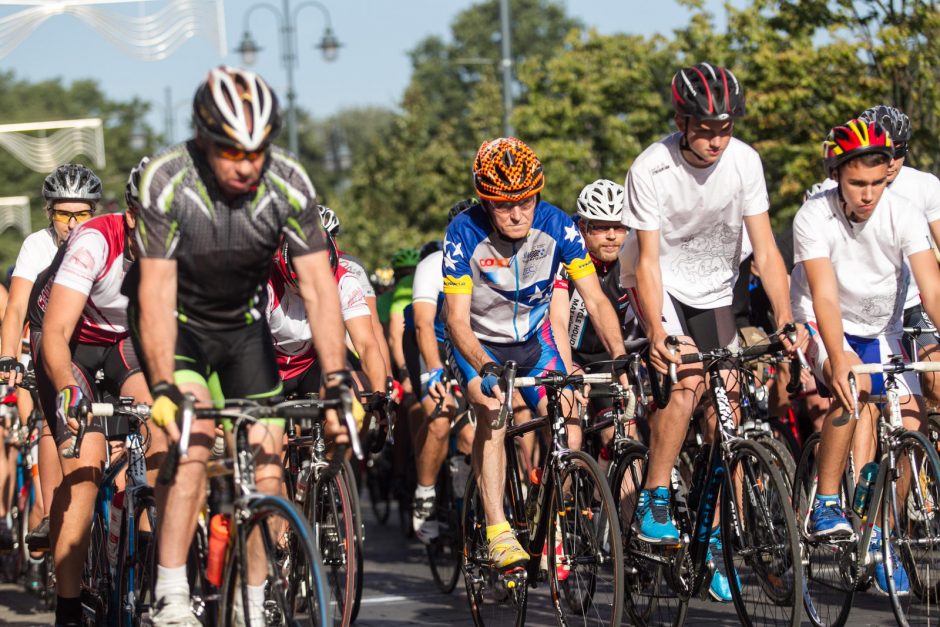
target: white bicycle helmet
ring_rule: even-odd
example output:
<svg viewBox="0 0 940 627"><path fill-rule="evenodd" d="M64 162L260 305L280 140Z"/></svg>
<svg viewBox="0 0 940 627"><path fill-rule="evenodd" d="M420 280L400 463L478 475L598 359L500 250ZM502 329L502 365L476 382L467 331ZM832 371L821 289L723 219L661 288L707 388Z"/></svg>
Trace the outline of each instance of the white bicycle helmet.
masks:
<svg viewBox="0 0 940 627"><path fill-rule="evenodd" d="M256 151L265 148L273 141L281 125L281 118L277 98L263 79L257 74L247 70L225 66L211 69L205 82L197 89L193 104L193 117L197 130L215 143L247 151Z"/></svg>
<svg viewBox="0 0 940 627"><path fill-rule="evenodd" d="M623 186L606 179L600 179L583 188L579 195L577 202L578 209L577 214L586 220L612 221L621 222L625 193Z"/></svg>
<svg viewBox="0 0 940 627"><path fill-rule="evenodd" d="M335 212L328 207L322 205L318 205L321 220L323 227L331 236L336 237L340 231L340 222Z"/></svg>
<svg viewBox="0 0 940 627"><path fill-rule="evenodd" d="M144 156L138 164L130 172L125 188L125 200L127 209L138 213L142 208L140 200L140 183L141 175L151 160L148 156Z"/></svg>

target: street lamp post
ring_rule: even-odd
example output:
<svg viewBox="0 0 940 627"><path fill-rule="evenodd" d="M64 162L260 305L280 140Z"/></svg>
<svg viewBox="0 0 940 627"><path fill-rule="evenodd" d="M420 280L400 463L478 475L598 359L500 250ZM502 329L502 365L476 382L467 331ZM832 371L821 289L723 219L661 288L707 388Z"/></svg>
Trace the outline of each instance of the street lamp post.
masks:
<svg viewBox="0 0 940 627"><path fill-rule="evenodd" d="M240 53L244 65L252 65L261 49L251 36L248 25L250 15L257 9L266 9L274 14L279 27L281 59L287 78L287 121L289 150L296 155L299 149L296 108L296 95L294 79L294 70L298 63L296 23L299 12L306 7L313 7L319 9L323 15L326 25L322 38L315 47L321 50L324 59L329 62L335 60L341 45L332 30L330 14L325 6L319 2L308 0L299 4L292 12L290 0L283 0L280 11L275 5L265 2L255 4L246 12L244 20L244 33L241 43L235 51Z"/></svg>

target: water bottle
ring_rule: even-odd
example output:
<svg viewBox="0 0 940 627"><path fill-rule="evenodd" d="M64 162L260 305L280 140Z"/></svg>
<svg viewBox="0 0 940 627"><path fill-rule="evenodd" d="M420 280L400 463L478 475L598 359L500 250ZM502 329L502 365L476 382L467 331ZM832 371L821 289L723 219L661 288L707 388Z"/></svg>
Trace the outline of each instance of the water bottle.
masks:
<svg viewBox="0 0 940 627"><path fill-rule="evenodd" d="M526 500L526 505L527 519L532 526L537 519L538 513L538 499L542 475L542 468L534 468L529 472L530 485Z"/></svg>
<svg viewBox="0 0 940 627"><path fill-rule="evenodd" d="M222 572L225 560L225 556L229 540L231 520L227 514L214 514L210 520L209 547L207 562L206 579L215 586L222 586Z"/></svg>
<svg viewBox="0 0 940 627"><path fill-rule="evenodd" d="M298 503L304 503L307 495L307 489L312 467L309 459L303 461L301 468L298 473L295 491L295 497Z"/></svg>
<svg viewBox="0 0 940 627"><path fill-rule="evenodd" d="M109 516L107 550L107 556L111 569L115 568L116 564L120 539L121 525L125 496L125 491L122 490L114 494L112 498Z"/></svg>
<svg viewBox="0 0 940 627"><path fill-rule="evenodd" d="M862 468L857 486L856 487L853 502L853 509L858 516L863 519L865 518L870 504L871 497L877 477L879 468L879 464L873 462L869 462Z"/></svg>

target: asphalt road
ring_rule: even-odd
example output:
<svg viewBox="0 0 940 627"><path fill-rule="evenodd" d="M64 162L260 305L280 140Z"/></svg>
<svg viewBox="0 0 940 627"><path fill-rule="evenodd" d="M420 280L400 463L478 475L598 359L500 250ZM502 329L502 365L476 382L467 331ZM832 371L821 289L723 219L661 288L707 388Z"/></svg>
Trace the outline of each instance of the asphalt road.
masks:
<svg viewBox="0 0 940 627"><path fill-rule="evenodd" d="M400 531L394 509L386 526L378 525L367 503L368 496L365 492L362 510L367 522L366 553L363 600L357 625L364 627L382 627L408 625L445 626L453 627L471 625L462 579L453 593L447 596L438 592L431 577L423 548L414 540L407 540ZM37 601L23 591L22 587L11 584L0 584L0 625L25 626L52 624L54 616L41 610ZM896 625L888 599L869 593L858 594L848 623L853 626L872 625ZM693 601L686 625L739 625L732 604L720 604L707 601ZM547 594L547 586L542 586L529 597L528 625L554 625L555 621Z"/></svg>

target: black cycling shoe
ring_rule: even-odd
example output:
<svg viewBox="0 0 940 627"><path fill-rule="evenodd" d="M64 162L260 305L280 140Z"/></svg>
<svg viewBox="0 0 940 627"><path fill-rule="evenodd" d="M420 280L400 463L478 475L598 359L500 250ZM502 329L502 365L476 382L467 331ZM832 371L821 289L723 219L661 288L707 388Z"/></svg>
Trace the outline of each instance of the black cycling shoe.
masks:
<svg viewBox="0 0 940 627"><path fill-rule="evenodd" d="M48 517L44 517L38 525L26 535L26 543L29 551L34 552L49 550L50 546L49 541L50 525Z"/></svg>
<svg viewBox="0 0 940 627"><path fill-rule="evenodd" d="M5 519L0 522L0 551L9 551L13 550L15 546L13 533Z"/></svg>

